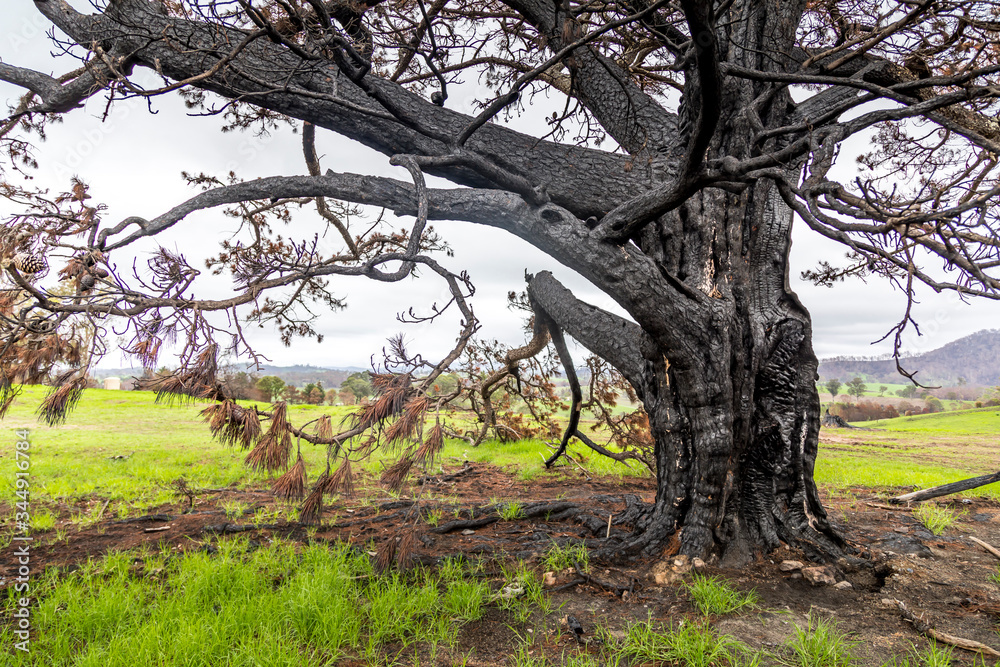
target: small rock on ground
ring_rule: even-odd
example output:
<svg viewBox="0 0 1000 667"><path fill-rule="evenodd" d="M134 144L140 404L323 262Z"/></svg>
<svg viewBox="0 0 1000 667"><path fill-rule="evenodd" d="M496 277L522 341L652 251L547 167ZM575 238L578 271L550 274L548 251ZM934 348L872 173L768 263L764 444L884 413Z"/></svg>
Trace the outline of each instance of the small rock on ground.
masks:
<svg viewBox="0 0 1000 667"><path fill-rule="evenodd" d="M802 569L802 573L803 577L815 586L824 585L834 585L837 583L833 572L827 567L811 567Z"/></svg>

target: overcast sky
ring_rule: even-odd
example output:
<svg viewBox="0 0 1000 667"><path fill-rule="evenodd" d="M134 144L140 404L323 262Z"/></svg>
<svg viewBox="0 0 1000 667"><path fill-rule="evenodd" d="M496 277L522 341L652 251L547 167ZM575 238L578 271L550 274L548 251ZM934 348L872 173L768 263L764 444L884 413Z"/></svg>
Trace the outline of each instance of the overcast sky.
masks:
<svg viewBox="0 0 1000 667"><path fill-rule="evenodd" d="M40 167L34 174L34 183L59 192L67 189L70 176L79 175L90 184L94 200L109 206L103 220L112 225L133 214L151 219L194 194L179 174L184 170L222 176L233 168L244 178L305 173L298 136L285 128L268 137L220 133L220 120L213 117L189 117L177 96L154 99L151 114L143 100L120 103L106 121L100 121L104 108L102 96L48 129L48 140L36 148ZM301 340L285 349L271 330L256 331L254 346L279 365L367 366L371 355L379 353L387 337L403 330L412 348L430 358L448 351L458 331L457 316L431 325L402 325L395 316L411 306L427 310L431 303L447 301L447 290L433 275L403 284L385 285L357 278L335 284L334 291L345 298L349 308L323 317L317 328L327 336L322 344ZM842 264L845 248L816 235L799 222L793 234L792 285L813 316L815 349L820 358L838 355L870 355L891 351L891 342L870 346L900 319L906 303L886 282L852 280L827 289L803 283L798 275L822 259ZM471 305L484 326L481 335L511 343L523 341L520 318L506 309L506 293L524 288L524 273L550 269L582 299L620 313L611 300L577 275L508 233L467 223L435 223L456 252L454 258L441 258L453 270L468 269L477 290ZM924 287L915 314L925 336L907 335L906 347L913 351L926 351L979 330L997 327L1000 304L984 301L963 304L951 295L938 295ZM76 67L73 59L52 59L44 21L27 2L7 3L0 41L0 60L58 75ZM318 147L324 169L409 179L406 171L389 166L386 157L332 133L319 130ZM197 269L235 223L216 211L193 214L158 242L184 253ZM527 114L513 123L521 130L536 132L544 116L563 106L561 101L537 98ZM449 98L450 108L468 112L477 87L474 82ZM862 141L842 151L839 164L842 174L849 174ZM0 83L0 95L11 105L20 93L16 88ZM102 366L129 364L117 354L110 354ZM214 284L196 293L201 298L218 289ZM131 257L115 256L118 266L131 264ZM0 200L0 214L10 213L9 204ZM154 246L141 248L140 257Z"/></svg>

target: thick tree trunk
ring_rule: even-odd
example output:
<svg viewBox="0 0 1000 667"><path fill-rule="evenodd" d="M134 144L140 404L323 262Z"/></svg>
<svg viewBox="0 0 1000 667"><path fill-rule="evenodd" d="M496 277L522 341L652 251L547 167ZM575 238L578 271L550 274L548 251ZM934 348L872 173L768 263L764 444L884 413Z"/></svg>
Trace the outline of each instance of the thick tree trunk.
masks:
<svg viewBox="0 0 1000 667"><path fill-rule="evenodd" d="M724 274L733 277L726 285L702 286L715 297L697 340L691 343L700 353L672 364L665 353L650 355L637 390L649 415L656 446L657 492L655 504L636 524L635 538L617 549L621 555L657 556L668 543L679 544L680 553L705 558L715 556L732 565L777 548L781 542L799 546L818 559L838 556L843 543L829 525L813 479L820 420L820 402L815 386L818 362L812 350L810 317L787 284L787 259L790 242L791 214L763 183L738 203L730 201L720 210L705 196L702 209L726 218L740 213L752 219L750 241ZM689 206L687 224L711 228L705 220L691 220Z"/></svg>

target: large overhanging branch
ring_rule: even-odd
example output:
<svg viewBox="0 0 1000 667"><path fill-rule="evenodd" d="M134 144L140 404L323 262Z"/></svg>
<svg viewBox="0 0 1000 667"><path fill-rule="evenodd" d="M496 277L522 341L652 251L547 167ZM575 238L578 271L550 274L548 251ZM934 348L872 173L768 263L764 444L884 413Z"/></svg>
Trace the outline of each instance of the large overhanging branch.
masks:
<svg viewBox="0 0 1000 667"><path fill-rule="evenodd" d="M564 60L574 58L575 54L582 52L589 43L606 33L640 20L657 9L666 4L666 0L659 0L641 11L618 20L610 22L570 43L563 46L547 60L524 74L516 80L509 91L492 102L464 129L456 141L459 146L463 145L474 132L499 113L502 109L515 101L526 85ZM621 122L618 118L606 119L612 128L617 127ZM631 145L631 152L641 150L640 146ZM595 115L604 110L597 108ZM572 21L571 17L566 17L565 21ZM647 98L646 103L654 104ZM597 117L606 116L605 112ZM661 120L672 120L667 117Z"/></svg>
<svg viewBox="0 0 1000 667"><path fill-rule="evenodd" d="M40 104L26 105L17 115L40 113L63 113L82 106L89 97L107 85L110 73L102 63L90 63L79 69L57 79L36 71L0 62L0 79L31 91L40 100Z"/></svg>
<svg viewBox="0 0 1000 667"><path fill-rule="evenodd" d="M533 189L544 187L549 198L582 216L601 215L612 207L616 190L633 188L646 177L625 168L626 158L597 150L553 144L492 124L479 129L465 145L466 154L455 155L448 142L468 127L473 118L435 105L390 81L371 76L364 77L366 92L342 74L336 64L318 60L307 61L283 46L266 40L257 40L235 56L221 72L198 80L193 85L231 99L248 100L262 107L308 121L357 140L388 155L405 154L451 158L427 167L428 172L464 185L496 187L502 174L515 174ZM202 75L233 50L231 45L244 41L249 33L235 28L163 16L137 0L124 0L116 5L114 15L82 16L62 1L39 4L40 11L84 47L97 40L114 43L134 61L178 82ZM503 188L525 190L512 178L498 184ZM371 95L390 105L396 115L387 114ZM400 121L399 117L420 121L417 128Z"/></svg>
<svg viewBox="0 0 1000 667"><path fill-rule="evenodd" d="M518 235L569 266L573 266L598 286L617 294L619 301L638 321L646 323L656 332L663 328L663 314L676 308L670 329L662 331L665 340L677 346L685 326L696 327L695 319L703 315L707 297L700 293L686 294L678 281L670 282L652 260L635 248L617 248L590 239L588 226L570 212L552 204L536 208L514 194L494 190L468 189L439 190L426 188L416 177L417 187L394 179L328 172L322 176L273 177L214 188L198 194L151 221L132 216L113 227L101 230L95 225L86 228L95 252L111 255L140 240L156 236L175 226L192 213L214 207L262 201L300 201L308 198L325 197L392 209L401 215L418 215L418 223L410 233L410 244L420 237L425 220L460 220L493 226ZM405 248L376 248L357 257L352 253L341 256L321 257L305 246L296 251L302 261L277 259L261 264L254 246L234 246L228 252L239 265L239 275L245 291L229 299L193 300L181 288L153 294L117 287L121 299L101 303L99 311L109 316L134 317L151 308L185 308L216 312L251 303L263 292L308 283L330 276L365 276L379 280L400 279L408 273L401 268L413 257ZM94 294L78 302L51 300L46 293L22 279L23 286L46 309L77 313L95 310ZM395 160L419 176L423 159L399 155ZM663 305L664 296L673 294L674 300ZM385 270L400 263L400 270ZM42 219L51 214L40 210Z"/></svg>
<svg viewBox="0 0 1000 667"><path fill-rule="evenodd" d="M809 110L800 124L781 128L769 128L759 139L790 133L798 133L825 123L850 110L879 99L891 100L909 111L898 110L893 113L876 112L872 122L854 122L852 131L857 131L876 122L912 117L925 117L993 152L1000 152L1000 123L981 114L976 114L959 105L963 102L997 96L996 86L970 86L971 81L1000 72L1000 66L987 67L955 75L918 79L901 75L897 83L886 86L867 80L863 69L849 78L805 73L762 72L724 63L723 71L732 76L787 85L802 84L830 85L831 89L804 102L802 107ZM933 87L953 89L948 93L934 94ZM859 95L863 91L869 95Z"/></svg>

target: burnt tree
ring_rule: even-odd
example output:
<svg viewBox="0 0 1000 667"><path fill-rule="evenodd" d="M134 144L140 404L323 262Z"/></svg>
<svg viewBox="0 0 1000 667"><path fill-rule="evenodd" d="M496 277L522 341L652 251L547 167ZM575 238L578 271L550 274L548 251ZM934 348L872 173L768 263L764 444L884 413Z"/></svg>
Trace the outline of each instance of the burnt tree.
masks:
<svg viewBox="0 0 1000 667"><path fill-rule="evenodd" d="M997 7L992 2L815 2L651 0L360 1L332 0L161 0L112 0L93 15L81 14L60 0L36 1L35 6L82 53L83 66L59 79L2 62L0 78L28 89L4 127L4 143L15 160L27 154L27 134L102 91L113 99L182 91L192 105L225 113L233 124L304 122L307 174L225 183L202 177L203 192L153 220L130 218L111 226L27 191L8 192L26 205L5 245L7 277L32 304L28 316L7 313L8 345L33 321L50 329L87 310L96 298L108 314L136 321L134 354L154 357L165 329L203 332L184 358L193 370L164 389L213 395L211 329L203 313L248 307L250 319L277 321L287 336L312 332L307 321L292 321L280 302L257 302L266 291L298 286L292 297L339 305L324 287L331 275L399 281L419 265L447 279L466 325L454 354L435 366L432 379L455 360L476 326L464 280L430 257L438 242L427 222L446 219L493 226L517 235L588 278L630 314L627 320L580 301L546 271L530 277L527 290L537 318L550 324L533 341L563 331L619 370L642 400L655 444L657 500L635 524L634 538L615 547L622 553L653 554L678 531L682 554L740 560L785 541L833 555L843 544L828 522L813 480L820 418L810 316L788 286L788 255L793 221L847 246L850 266L823 265L808 275L821 283L867 273L895 281L910 298L915 282L990 298L998 298L997 160L1000 132L997 122ZM225 247L216 264L232 271L237 289L230 300L194 302L187 296L196 272L165 250L143 291L109 279L80 279L72 298L52 299L18 268L14 255L77 235L76 256L102 261L179 223L192 211L228 205L250 222L248 240ZM267 215L310 199L344 238L343 253L323 256L306 242L266 250ZM321 170L312 143L316 127L362 142L410 171L412 182ZM518 133L499 122L547 86L566 96L566 111L543 138ZM405 236L353 234L328 200L385 207L417 221ZM448 87L478 71L495 90L475 118L448 109ZM857 180L839 182L831 176L840 144L852 137L872 142ZM135 68L154 70L165 81L159 90L144 89L132 80ZM328 471L318 482L320 494L338 489L344 476ZM460 188L427 189L424 174L444 177ZM355 423L354 436L385 417L371 413ZM605 135L617 145L613 151L594 148ZM63 404L53 399L46 408L58 415ZM218 423L245 418L231 410ZM909 324L909 309L894 333Z"/></svg>

